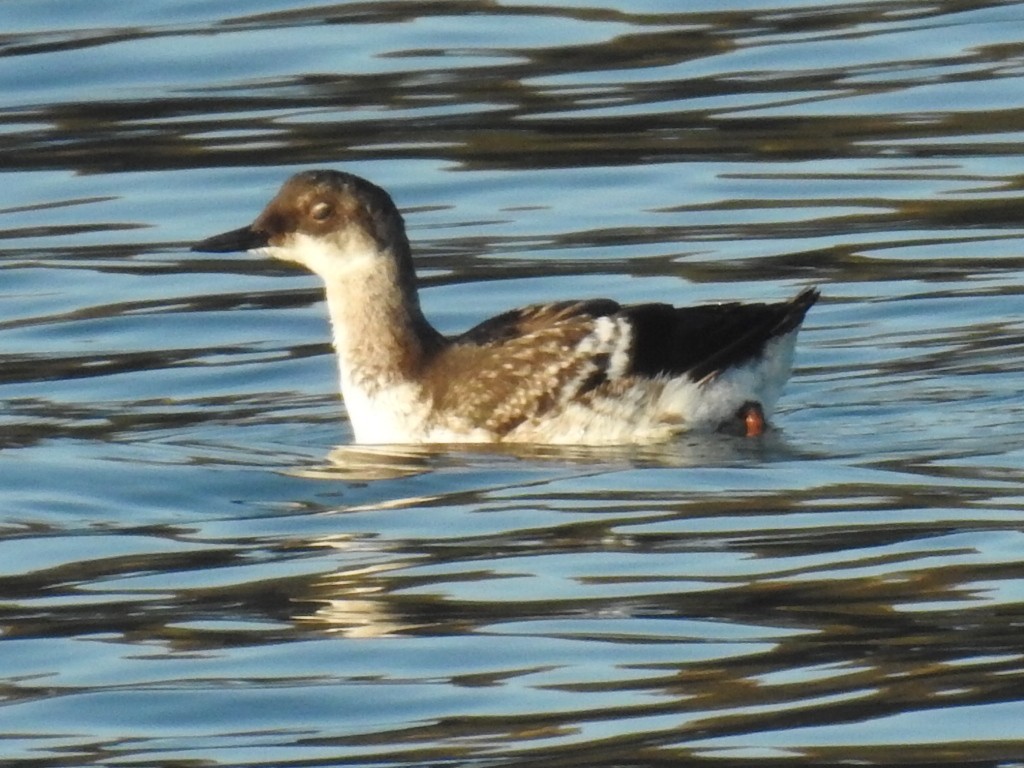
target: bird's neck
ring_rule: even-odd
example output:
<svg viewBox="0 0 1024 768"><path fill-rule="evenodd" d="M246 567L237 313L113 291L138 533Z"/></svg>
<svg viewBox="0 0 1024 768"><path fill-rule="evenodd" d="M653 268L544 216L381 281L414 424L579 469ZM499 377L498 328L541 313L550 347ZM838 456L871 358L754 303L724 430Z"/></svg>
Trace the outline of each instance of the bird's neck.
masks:
<svg viewBox="0 0 1024 768"><path fill-rule="evenodd" d="M326 288L326 295L340 371L343 391L358 389L369 396L379 389L413 382L426 362L444 343L444 339L428 322L421 311L411 265L395 259L372 257L364 259L351 259L343 273L322 274Z"/></svg>

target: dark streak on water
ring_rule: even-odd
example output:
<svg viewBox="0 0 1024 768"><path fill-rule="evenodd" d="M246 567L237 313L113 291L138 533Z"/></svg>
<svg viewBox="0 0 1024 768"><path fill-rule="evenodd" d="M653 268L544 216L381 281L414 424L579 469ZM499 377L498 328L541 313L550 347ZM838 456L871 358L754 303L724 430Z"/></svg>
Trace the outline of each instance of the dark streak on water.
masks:
<svg viewBox="0 0 1024 768"><path fill-rule="evenodd" d="M0 470L0 762L11 766L376 765L441 766L850 765L1016 766L1024 762L1022 533L1024 324L1022 232L1024 48L1022 2L644 3L562 7L511 2L251 3L236 16L215 3L12 2L4 4L0 56ZM246 256L205 259L184 249L194 239L244 223L295 168L347 167L389 188L408 215L430 316L449 331L525 301L580 295L679 302L781 298L812 282L825 294L809 318L775 431L763 440L702 439L639 450L402 450L354 448L339 405L319 290L310 278Z"/></svg>

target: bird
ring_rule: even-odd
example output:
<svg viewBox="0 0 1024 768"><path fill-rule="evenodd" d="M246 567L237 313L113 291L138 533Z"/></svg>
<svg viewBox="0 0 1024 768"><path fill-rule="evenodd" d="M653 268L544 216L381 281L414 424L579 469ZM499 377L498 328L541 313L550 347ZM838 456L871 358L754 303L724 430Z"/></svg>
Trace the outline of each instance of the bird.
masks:
<svg viewBox="0 0 1024 768"><path fill-rule="evenodd" d="M768 431L768 417L791 371L797 333L820 291L810 286L791 299L773 303L731 302L678 307L663 303L622 304L603 297L535 304L503 312L457 335L443 335L427 319L421 309L411 248L401 213L386 190L354 174L330 169L303 171L289 178L252 224L201 240L191 250L211 253L250 252L302 265L323 280L340 375L340 390L356 444L515 443L590 445L648 444L667 441L684 433L730 432L754 438Z"/></svg>

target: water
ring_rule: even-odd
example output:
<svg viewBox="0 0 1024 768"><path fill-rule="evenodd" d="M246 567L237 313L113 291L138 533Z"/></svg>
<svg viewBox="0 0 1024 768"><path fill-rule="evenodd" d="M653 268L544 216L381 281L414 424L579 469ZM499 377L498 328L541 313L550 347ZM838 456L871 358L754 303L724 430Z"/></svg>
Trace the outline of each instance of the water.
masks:
<svg viewBox="0 0 1024 768"><path fill-rule="evenodd" d="M85 3L7 0L0 43L0 489L0 756L6 766L257 766L1019 765L1024 759L1024 539L1022 141L1024 136L1022 2L716 3L286 3ZM314 278L246 255L192 255L188 243L248 222L289 173L318 166L346 168L388 188L407 215L431 319L448 332L527 301L606 294L623 301L779 300L816 283L825 297L810 313L773 433L760 440L701 438L638 450L357 450L337 398L323 305Z"/></svg>

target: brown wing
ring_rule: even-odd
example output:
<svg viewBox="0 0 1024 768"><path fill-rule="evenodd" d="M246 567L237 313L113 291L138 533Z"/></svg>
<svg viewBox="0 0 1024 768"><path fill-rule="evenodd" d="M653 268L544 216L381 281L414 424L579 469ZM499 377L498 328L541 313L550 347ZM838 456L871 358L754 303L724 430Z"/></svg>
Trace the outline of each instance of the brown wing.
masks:
<svg viewBox="0 0 1024 768"><path fill-rule="evenodd" d="M581 319L591 319L614 314L623 308L617 302L607 299L597 299L582 301L570 301L533 305L512 310L486 320L452 340L457 344L469 344L484 345L504 342L550 328L556 324Z"/></svg>
<svg viewBox="0 0 1024 768"><path fill-rule="evenodd" d="M760 355L770 340L796 329L818 297L818 291L809 288L788 302L743 304L735 303L678 308L661 303L623 307L610 299L529 306L499 315L450 340L425 373L424 380L439 411L503 435L520 424L609 381L609 375L646 378L662 375L684 376L697 382Z"/></svg>
<svg viewBox="0 0 1024 768"><path fill-rule="evenodd" d="M502 434L605 381L610 356L580 344L594 333L597 318L615 313L621 307L610 299L531 306L508 312L486 321L457 338L433 361L425 379L439 411L463 418L469 423Z"/></svg>

